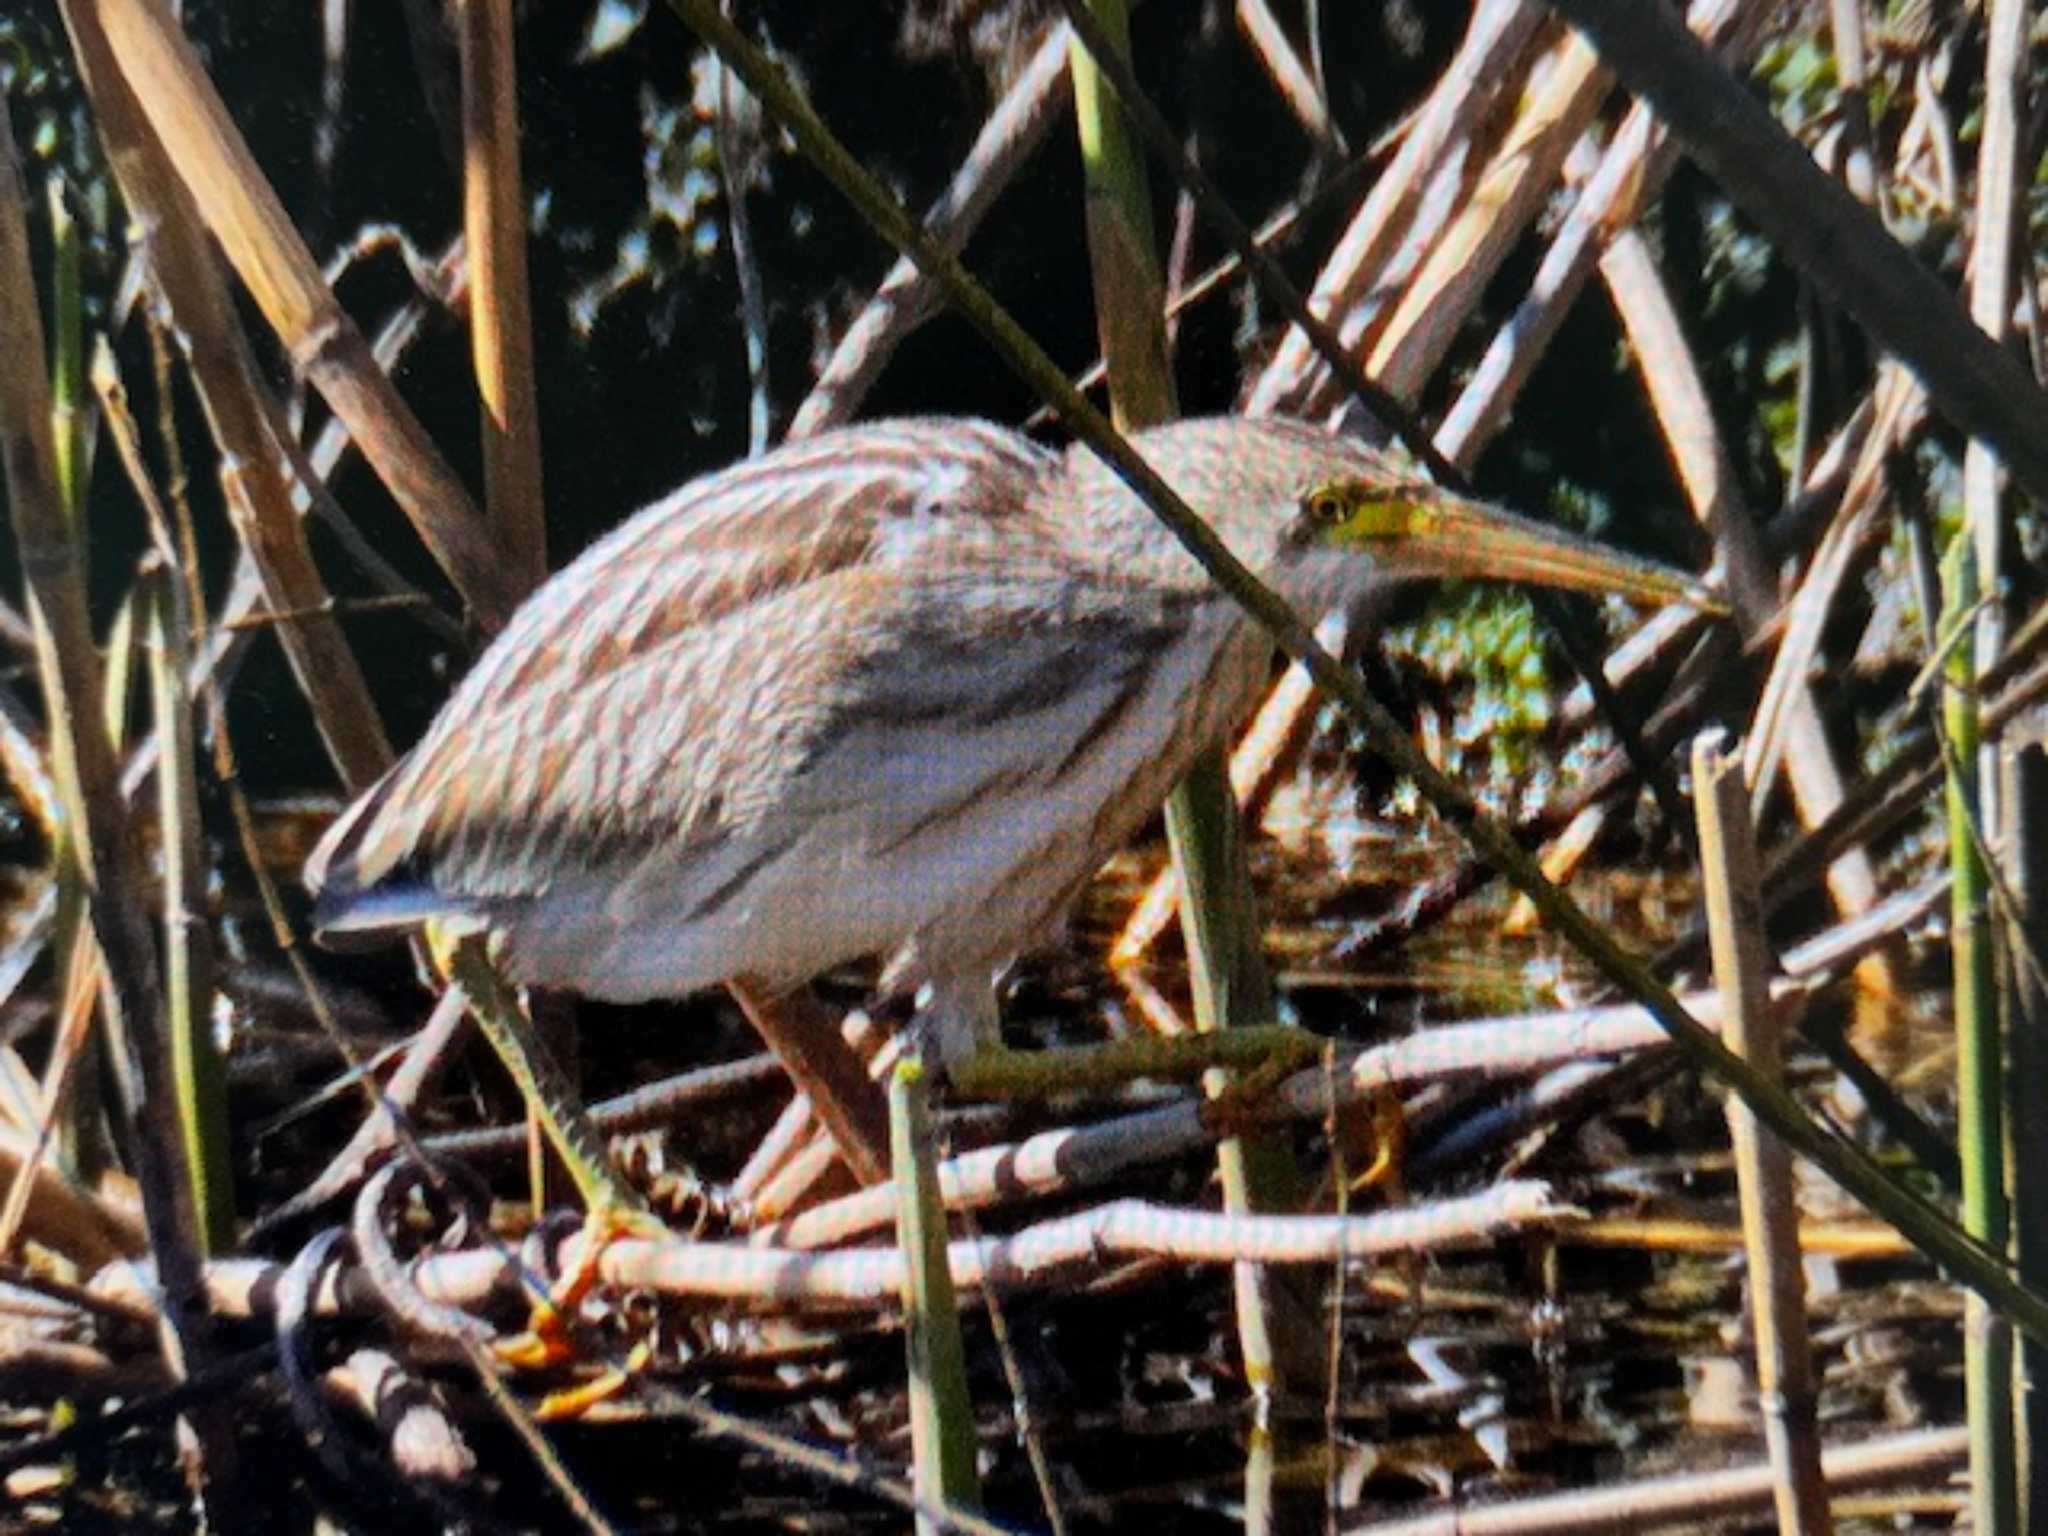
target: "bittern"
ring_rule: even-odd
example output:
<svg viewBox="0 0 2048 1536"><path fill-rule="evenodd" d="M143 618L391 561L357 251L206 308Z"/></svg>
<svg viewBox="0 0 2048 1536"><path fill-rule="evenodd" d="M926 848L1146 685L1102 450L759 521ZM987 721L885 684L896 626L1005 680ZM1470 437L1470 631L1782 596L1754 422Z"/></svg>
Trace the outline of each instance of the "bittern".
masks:
<svg viewBox="0 0 2048 1536"><path fill-rule="evenodd" d="M436 920L493 934L501 963L517 981L623 1002L682 995L735 979L786 988L861 957L885 956L884 987L920 1002L938 1056L955 1060L992 1037L998 971L1050 931L1093 871L1155 812L1194 758L1246 715L1269 672L1272 646L1104 462L1083 447L1056 454L1007 429L972 420L914 419L867 424L793 444L685 485L606 536L537 591L480 658L415 749L336 823L307 864L317 928L329 941L392 932ZM1669 601L1702 598L1690 578L1441 489L1399 457L1299 421L1219 417L1141 431L1133 444L1243 562L1306 613L1327 609L1373 583L1410 576L1490 577Z"/></svg>

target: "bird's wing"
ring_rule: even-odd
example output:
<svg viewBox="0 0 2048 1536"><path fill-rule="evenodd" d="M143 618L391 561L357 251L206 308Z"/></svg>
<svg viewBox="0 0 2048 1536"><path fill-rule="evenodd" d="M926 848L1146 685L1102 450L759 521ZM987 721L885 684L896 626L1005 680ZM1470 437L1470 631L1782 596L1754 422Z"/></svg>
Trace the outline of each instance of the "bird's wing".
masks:
<svg viewBox="0 0 2048 1536"><path fill-rule="evenodd" d="M828 434L693 483L635 516L553 579L517 615L454 694L419 745L333 827L307 865L307 884L322 896L319 921L331 929L383 930L484 901L538 893L564 861L596 868L648 846L678 847L758 816L784 779L850 700L846 679L871 675L878 642L896 633L888 597L944 570L991 569L1053 557L1043 529L1019 510L1055 460L1016 435L976 423L906 421Z"/></svg>

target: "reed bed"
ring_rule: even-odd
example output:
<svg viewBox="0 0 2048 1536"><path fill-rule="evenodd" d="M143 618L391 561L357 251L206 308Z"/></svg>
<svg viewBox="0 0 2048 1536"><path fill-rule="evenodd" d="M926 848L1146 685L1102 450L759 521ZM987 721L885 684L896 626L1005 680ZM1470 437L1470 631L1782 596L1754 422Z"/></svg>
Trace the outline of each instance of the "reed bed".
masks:
<svg viewBox="0 0 2048 1536"><path fill-rule="evenodd" d="M1935 10L1481 0L1462 12L1083 0L824 17L706 0L523 13L504 0L332 13L289 66L259 66L222 6L68 0L0 29L0 449L22 588L0 602L0 768L12 810L0 971L0 1487L21 1519L106 1527L686 1529L807 1523L927 1529L1579 1530L1731 1522L1924 1528L2048 1529L2040 1174L2044 621L2037 519L2048 476L2030 169L2040 108L2021 4ZM1210 761L1006 989L1013 1044L1094 1047L1119 1084L1052 1065L1027 1093L927 1095L864 971L642 1010L544 1008L612 1173L571 1191L472 1030L519 1006L476 946L376 962L309 950L296 866L341 799L366 787L553 559L689 473L867 413L960 410L1046 419L1110 457L1288 654L1233 762ZM1713 572L1731 614L1633 615L1465 596L1338 615L1287 614L1130 455L1117 428L1226 406L1348 420L1430 469ZM759 1044L787 1009L831 1010L875 1080L792 1082ZM1161 1034L1232 1034L1205 1083L1145 1074ZM642 1212L609 1243L578 1229L581 1198ZM285 74L322 112L281 125Z"/></svg>

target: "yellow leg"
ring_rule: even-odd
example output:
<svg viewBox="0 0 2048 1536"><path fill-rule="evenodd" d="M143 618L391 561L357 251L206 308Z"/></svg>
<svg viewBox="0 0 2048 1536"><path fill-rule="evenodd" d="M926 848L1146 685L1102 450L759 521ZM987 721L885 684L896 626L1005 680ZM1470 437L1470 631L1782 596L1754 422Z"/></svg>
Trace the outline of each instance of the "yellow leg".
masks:
<svg viewBox="0 0 2048 1536"><path fill-rule="evenodd" d="M534 1417L541 1422L558 1422L580 1417L592 1408L621 1394L630 1383L632 1377L644 1369L652 1357L652 1343L644 1340L635 1344L622 1365L608 1368L588 1382L547 1394L535 1408Z"/></svg>
<svg viewBox="0 0 2048 1536"><path fill-rule="evenodd" d="M479 1025L557 1149L592 1214L614 1210L644 1212L647 1207L636 1190L613 1171L603 1140L590 1124L575 1087L546 1052L514 988L492 963L482 937L451 933L429 925L428 943L443 971L462 988Z"/></svg>
<svg viewBox="0 0 2048 1536"><path fill-rule="evenodd" d="M548 1295L533 1305L527 1331L495 1346L494 1351L506 1364L520 1368L539 1369L563 1363L577 1356L570 1335L574 1314L600 1279L603 1251L620 1237L666 1235L666 1228L651 1214L613 1209L591 1212L575 1242L576 1262L551 1286Z"/></svg>
<svg viewBox="0 0 2048 1536"><path fill-rule="evenodd" d="M1355 1194L1371 1189L1383 1189L1390 1199L1399 1199L1401 1190L1401 1173L1406 1151L1407 1128L1404 1110L1399 1096L1389 1085L1378 1085L1371 1092L1363 1131L1372 1157L1364 1169L1350 1180L1349 1191Z"/></svg>

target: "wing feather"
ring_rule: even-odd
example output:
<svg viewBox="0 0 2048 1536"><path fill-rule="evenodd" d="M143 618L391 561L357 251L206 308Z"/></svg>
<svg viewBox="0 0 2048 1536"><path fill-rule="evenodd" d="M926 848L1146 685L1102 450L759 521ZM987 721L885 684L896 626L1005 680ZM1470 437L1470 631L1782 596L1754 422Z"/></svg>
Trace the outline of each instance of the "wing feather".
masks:
<svg viewBox="0 0 2048 1536"><path fill-rule="evenodd" d="M672 849L722 836L773 806L817 742L834 736L838 712L881 709L889 655L905 634L896 606L928 602L949 573L979 572L955 590L1058 556L1025 508L1056 458L1014 434L988 424L907 420L825 434L686 485L628 520L534 594L459 687L418 746L334 825L306 867L329 925L376 926L379 910L408 926L436 907L538 895L562 867L603 868L656 844Z"/></svg>

